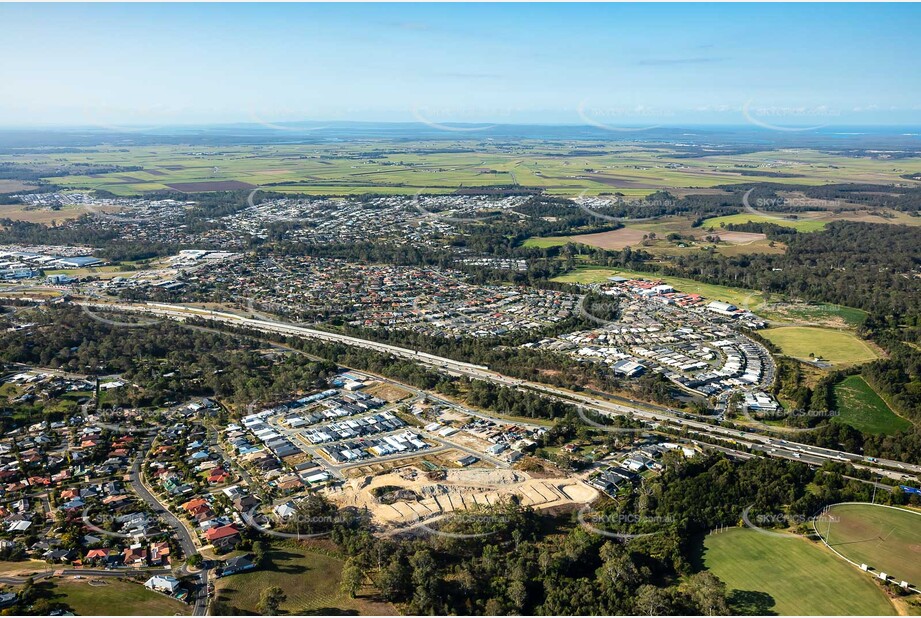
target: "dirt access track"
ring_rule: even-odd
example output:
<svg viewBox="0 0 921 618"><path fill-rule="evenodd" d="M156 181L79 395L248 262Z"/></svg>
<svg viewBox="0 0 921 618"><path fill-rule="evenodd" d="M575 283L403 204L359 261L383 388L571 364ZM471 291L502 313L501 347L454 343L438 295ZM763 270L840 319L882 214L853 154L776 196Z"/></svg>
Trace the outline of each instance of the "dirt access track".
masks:
<svg viewBox="0 0 921 618"><path fill-rule="evenodd" d="M443 480L430 480L424 471L408 466L378 476L353 478L342 489L329 494L329 499L341 507L367 508L378 524L390 528L400 528L424 520L434 520L453 512L494 504L513 495L520 496L522 505L540 509L588 504L599 496L599 492L576 478L558 478L536 479L521 471L504 469L473 468L448 470ZM379 487L394 487L415 492L419 500L402 500L383 505L372 492Z"/></svg>

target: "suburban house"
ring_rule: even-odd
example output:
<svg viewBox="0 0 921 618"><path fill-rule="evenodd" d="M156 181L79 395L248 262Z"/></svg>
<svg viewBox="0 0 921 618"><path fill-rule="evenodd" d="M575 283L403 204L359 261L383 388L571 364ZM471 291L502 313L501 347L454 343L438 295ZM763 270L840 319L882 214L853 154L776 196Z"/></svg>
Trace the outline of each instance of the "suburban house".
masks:
<svg viewBox="0 0 921 618"><path fill-rule="evenodd" d="M223 577L254 569L256 565L252 561L248 555L241 555L227 560L223 566L217 572L217 577Z"/></svg>
<svg viewBox="0 0 921 618"><path fill-rule="evenodd" d="M179 580L171 576L159 575L155 575L146 581L144 585L146 588L160 592L174 594L179 589L180 585Z"/></svg>
<svg viewBox="0 0 921 618"><path fill-rule="evenodd" d="M239 530L232 524L207 529L205 536L208 542L217 549L231 549L239 540Z"/></svg>

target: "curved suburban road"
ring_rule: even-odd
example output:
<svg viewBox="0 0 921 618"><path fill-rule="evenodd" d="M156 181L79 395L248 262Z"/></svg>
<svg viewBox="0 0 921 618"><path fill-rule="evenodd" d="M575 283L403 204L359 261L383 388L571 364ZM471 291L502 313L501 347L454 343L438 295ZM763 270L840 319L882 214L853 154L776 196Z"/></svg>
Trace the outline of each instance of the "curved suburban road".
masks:
<svg viewBox="0 0 921 618"><path fill-rule="evenodd" d="M141 477L141 465L147 452L151 446L153 439L149 437L143 444L144 448L135 459L130 472L130 483L134 491L174 530L178 537L184 554L187 558L199 552L191 532L146 486ZM208 599L208 568L203 568L196 574L199 584L198 588L194 593L194 602L193 615L206 615Z"/></svg>

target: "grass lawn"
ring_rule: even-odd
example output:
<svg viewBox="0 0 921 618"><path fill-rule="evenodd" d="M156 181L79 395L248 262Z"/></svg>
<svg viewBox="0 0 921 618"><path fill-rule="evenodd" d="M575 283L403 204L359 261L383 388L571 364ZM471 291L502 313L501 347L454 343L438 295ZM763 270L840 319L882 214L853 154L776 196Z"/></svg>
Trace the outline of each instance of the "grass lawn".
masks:
<svg viewBox="0 0 921 618"><path fill-rule="evenodd" d="M911 427L911 422L895 414L883 400L861 376L850 376L834 386L835 409L841 414L834 421L849 425L865 433L884 434L891 434Z"/></svg>
<svg viewBox="0 0 921 618"><path fill-rule="evenodd" d="M766 222L795 229L800 232L812 232L824 229L829 221L828 219L814 220L790 220L779 217L774 217L745 213L729 215L707 219L701 224L701 228L713 228L717 233L720 229L721 222L726 225L735 224L743 224L749 222L759 223Z"/></svg>
<svg viewBox="0 0 921 618"><path fill-rule="evenodd" d="M574 270L558 276L551 280L566 283L582 284L603 283L608 281L609 277L621 275L623 271L619 271L614 269L596 266L577 266ZM647 278L651 276L646 275Z"/></svg>
<svg viewBox="0 0 921 618"><path fill-rule="evenodd" d="M567 243L576 242L570 237L531 237L524 241L522 246L528 248L548 248L567 245Z"/></svg>
<svg viewBox="0 0 921 618"><path fill-rule="evenodd" d="M728 585L733 612L741 614L778 615L895 615L895 610L883 591L865 574L835 556L826 549L800 537L785 538L763 534L748 528L734 528L718 534L707 536L704 542L704 565Z"/></svg>
<svg viewBox="0 0 921 618"><path fill-rule="evenodd" d="M11 398L19 396L23 390L21 386L11 383L5 383L0 386L0 397L6 397Z"/></svg>
<svg viewBox="0 0 921 618"><path fill-rule="evenodd" d="M142 584L119 581L113 578L76 580L69 578L56 578L51 581L38 583L43 597L55 602L65 603L78 615L172 615L176 614L187 615L191 614L191 606L160 593L147 590ZM97 584L91 585L91 581Z"/></svg>
<svg viewBox="0 0 921 618"><path fill-rule="evenodd" d="M827 540L834 549L849 559L887 573L898 581L905 580L914 585L921 585L921 512L890 508L869 504L842 504L829 509L832 520ZM825 536L826 530L819 524L819 532Z"/></svg>
<svg viewBox="0 0 921 618"><path fill-rule="evenodd" d="M26 576L48 571L49 567L48 563L42 560L29 559L21 561L0 561L0 575L5 576Z"/></svg>
<svg viewBox="0 0 921 618"><path fill-rule="evenodd" d="M351 599L339 591L339 584L343 561L305 548L287 544L278 546L267 555L271 565L268 569L246 572L217 580L215 597L232 607L234 613L256 614L262 591L272 586L279 586L288 598L279 606L285 614L336 614L349 613L390 615L396 613L389 604L374 602L363 598Z"/></svg>
<svg viewBox="0 0 921 618"><path fill-rule="evenodd" d="M781 327L762 330L760 334L778 346L786 356L807 360L813 354L835 365L846 365L867 362L880 357L870 345L851 333L842 331L815 327Z"/></svg>

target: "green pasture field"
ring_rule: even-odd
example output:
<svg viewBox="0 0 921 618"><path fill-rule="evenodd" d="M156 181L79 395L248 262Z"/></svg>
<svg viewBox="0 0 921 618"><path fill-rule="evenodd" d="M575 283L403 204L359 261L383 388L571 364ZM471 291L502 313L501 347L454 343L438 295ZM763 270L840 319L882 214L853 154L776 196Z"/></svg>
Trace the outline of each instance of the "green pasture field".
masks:
<svg viewBox="0 0 921 618"><path fill-rule="evenodd" d="M815 219L802 219L798 220L788 219L779 216L775 217L745 213L741 213L705 219L701 225L702 229L712 228L716 233L720 230L721 224L727 225L734 224L743 224L748 222L761 223L765 222L795 229L800 232L812 232L822 230L833 219L829 218Z"/></svg>
<svg viewBox="0 0 921 618"><path fill-rule="evenodd" d="M836 365L852 365L874 360L880 356L875 349L852 333L840 330L806 326L784 326L777 328L771 328L760 331L761 335L779 347L785 355L804 360L810 360L810 354Z"/></svg>
<svg viewBox="0 0 921 618"><path fill-rule="evenodd" d="M868 314L860 309L840 305L796 302L797 303L773 303L763 308L762 315L773 320L782 321L819 322L847 327L856 328L863 324Z"/></svg>
<svg viewBox="0 0 921 618"><path fill-rule="evenodd" d="M863 378L857 375L848 377L834 386L833 390L835 403L833 408L840 413L834 420L837 422L849 425L864 433L883 434L893 434L911 427L911 422L897 415Z"/></svg>
<svg viewBox="0 0 921 618"><path fill-rule="evenodd" d="M530 237L521 245L528 248L550 248L552 247L563 246L571 242L574 242L571 237Z"/></svg>
<svg viewBox="0 0 921 618"><path fill-rule="evenodd" d="M882 590L866 575L838 558L821 545L793 535L788 538L764 534L748 528L733 528L717 534L708 535L704 541L704 566L728 585L732 613L744 615L896 615L895 609Z"/></svg>
<svg viewBox="0 0 921 618"><path fill-rule="evenodd" d="M834 549L847 558L859 564L866 564L875 569L886 573L899 581L904 580L915 586L921 586L921 511L891 508L869 504L844 504L833 506L828 510L830 528L818 523L818 531Z"/></svg>

